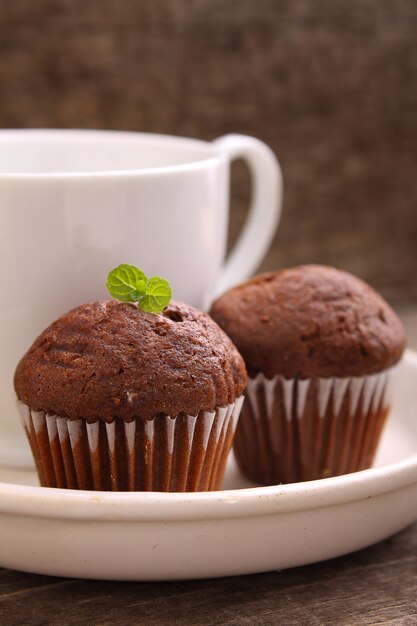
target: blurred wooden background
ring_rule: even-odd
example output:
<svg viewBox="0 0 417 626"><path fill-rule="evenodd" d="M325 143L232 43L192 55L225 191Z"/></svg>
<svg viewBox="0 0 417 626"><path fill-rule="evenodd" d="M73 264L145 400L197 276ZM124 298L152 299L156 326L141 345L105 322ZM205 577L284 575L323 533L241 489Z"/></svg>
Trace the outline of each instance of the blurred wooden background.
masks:
<svg viewBox="0 0 417 626"><path fill-rule="evenodd" d="M417 3L413 0L141 0L35 0L0 0L0 127L84 127L126 129L177 134L211 139L228 132L251 133L270 144L281 160L285 179L285 209L279 232L262 269L307 262L325 262L349 269L372 283L396 304L417 301ZM248 200L248 179L244 166L234 166L231 242L242 224Z"/></svg>

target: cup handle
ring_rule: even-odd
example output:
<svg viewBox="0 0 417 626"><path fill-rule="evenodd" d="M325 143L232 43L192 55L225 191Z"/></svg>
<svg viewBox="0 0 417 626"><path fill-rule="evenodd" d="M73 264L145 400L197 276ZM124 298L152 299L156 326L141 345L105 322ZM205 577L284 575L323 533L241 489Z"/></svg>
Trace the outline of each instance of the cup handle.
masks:
<svg viewBox="0 0 417 626"><path fill-rule="evenodd" d="M234 247L230 253L223 267L214 295L219 295L232 286L248 278L262 261L271 243L276 231L281 214L283 188L282 173L279 163L272 150L263 142L252 137L236 134L230 134L216 139L213 143L232 160L240 158L246 161L250 171L252 182L252 198L248 215L242 231Z"/></svg>

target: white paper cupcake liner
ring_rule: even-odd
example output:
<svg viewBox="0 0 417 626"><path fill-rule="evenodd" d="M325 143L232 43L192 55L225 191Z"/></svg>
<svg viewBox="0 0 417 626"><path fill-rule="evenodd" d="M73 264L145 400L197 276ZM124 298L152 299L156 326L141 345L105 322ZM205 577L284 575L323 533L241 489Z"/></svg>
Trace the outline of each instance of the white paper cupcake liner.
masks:
<svg viewBox="0 0 417 626"><path fill-rule="evenodd" d="M242 472L253 481L265 484L273 484L316 479L347 473L370 467L390 405L392 369L377 374L364 377L340 378L286 379L281 376L268 379L261 373L248 381L245 402L234 440L234 451Z"/></svg>
<svg viewBox="0 0 417 626"><path fill-rule="evenodd" d="M83 419L73 420L31 410L26 404L18 403L23 425L31 447L41 485L52 487L97 490L132 491L205 491L221 488L226 462L231 446L243 399L241 396L233 403L210 412L201 411L197 416L182 414L172 418L168 416L157 416L151 420L137 419L129 423L117 418L111 423L100 420L90 423Z"/></svg>

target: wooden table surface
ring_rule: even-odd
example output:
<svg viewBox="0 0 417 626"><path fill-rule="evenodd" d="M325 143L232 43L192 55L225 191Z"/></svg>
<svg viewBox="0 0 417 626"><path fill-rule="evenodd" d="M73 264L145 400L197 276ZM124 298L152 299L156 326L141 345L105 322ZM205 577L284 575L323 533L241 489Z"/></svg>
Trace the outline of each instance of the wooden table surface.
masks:
<svg viewBox="0 0 417 626"><path fill-rule="evenodd" d="M2 626L17 625L45 625L50 624L103 626L144 624L161 626L228 625L238 626L249 625L301 625L312 626L316 625L397 624L415 626L417 622L417 523L403 532L375 546L348 556L318 564L285 571L231 578L169 583L120 583L72 580L25 574L4 570L0 572L0 622Z"/></svg>
<svg viewBox="0 0 417 626"><path fill-rule="evenodd" d="M0 626L45 626L50 624L91 626L138 625L176 626L213 625L280 625L284 626L297 625L371 625L390 624L417 626L417 523L392 538L362 551L326 562L279 572L211 580L158 583L121 583L64 579L0 570ZM410 345L417 347L417 312L405 311L404 318L409 333Z"/></svg>

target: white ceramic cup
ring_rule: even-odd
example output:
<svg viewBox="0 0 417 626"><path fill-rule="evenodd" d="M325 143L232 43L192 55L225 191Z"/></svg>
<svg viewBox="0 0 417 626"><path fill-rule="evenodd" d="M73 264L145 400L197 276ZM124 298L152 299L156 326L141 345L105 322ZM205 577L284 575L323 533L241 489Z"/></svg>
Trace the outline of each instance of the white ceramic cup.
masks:
<svg viewBox="0 0 417 626"><path fill-rule="evenodd" d="M276 230L281 208L282 180L279 164L271 150L259 140L241 135L229 135L212 142L150 134L100 131L48 130L0 130L0 464L21 465L29 459L16 413L12 379L18 361L39 333L59 315L84 302L107 297L105 282L108 271L121 263L135 264L149 275L161 275L171 282L174 297L205 309L215 294L248 277L264 257ZM225 262L229 204L229 182L230 160L244 158L252 174L252 201L245 227L229 257Z"/></svg>

